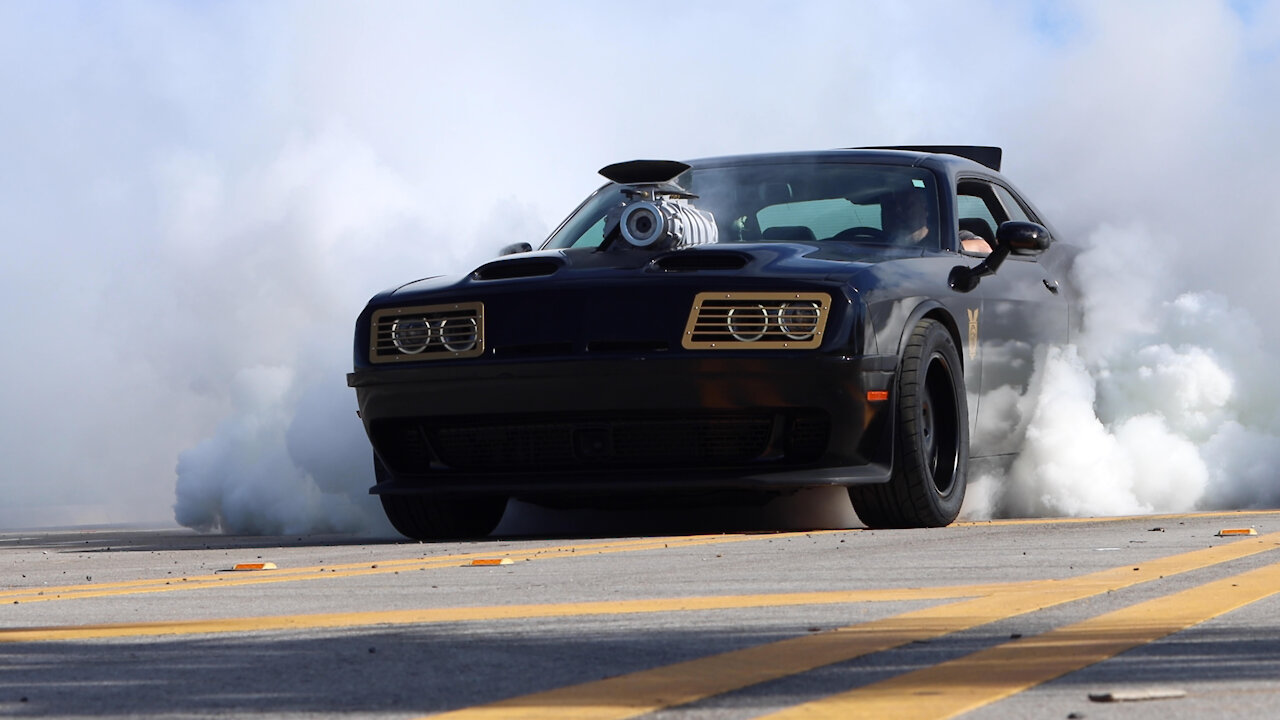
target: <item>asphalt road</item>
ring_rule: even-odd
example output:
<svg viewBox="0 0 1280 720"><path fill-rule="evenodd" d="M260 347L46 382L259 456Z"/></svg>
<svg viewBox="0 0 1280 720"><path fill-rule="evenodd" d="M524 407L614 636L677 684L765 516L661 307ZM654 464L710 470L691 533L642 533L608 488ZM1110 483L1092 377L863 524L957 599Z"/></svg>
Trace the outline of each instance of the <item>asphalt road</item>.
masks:
<svg viewBox="0 0 1280 720"><path fill-rule="evenodd" d="M1280 511L1114 519L975 523L930 530L702 534L499 538L481 542L422 544L383 539L207 536L178 531L73 531L0 533L0 715L20 717L361 717L538 718L847 718L1272 718L1280 710ZM273 562L275 569L233 571L233 567ZM1217 536L1227 529L1254 529L1258 535Z"/></svg>

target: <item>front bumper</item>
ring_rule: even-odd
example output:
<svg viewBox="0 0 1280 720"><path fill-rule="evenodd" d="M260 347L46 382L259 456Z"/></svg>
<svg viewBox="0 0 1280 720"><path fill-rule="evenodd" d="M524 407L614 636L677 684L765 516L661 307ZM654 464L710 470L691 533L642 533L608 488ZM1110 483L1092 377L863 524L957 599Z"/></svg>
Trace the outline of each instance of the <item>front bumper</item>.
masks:
<svg viewBox="0 0 1280 720"><path fill-rule="evenodd" d="M889 479L892 459L892 402L867 400L867 392L892 389L896 357L852 357L799 353L783 355L690 355L508 363L490 362L366 369L348 375L348 384L356 390L361 417L379 460L387 472L371 493L496 493L515 495L680 489L791 488L883 482Z"/></svg>

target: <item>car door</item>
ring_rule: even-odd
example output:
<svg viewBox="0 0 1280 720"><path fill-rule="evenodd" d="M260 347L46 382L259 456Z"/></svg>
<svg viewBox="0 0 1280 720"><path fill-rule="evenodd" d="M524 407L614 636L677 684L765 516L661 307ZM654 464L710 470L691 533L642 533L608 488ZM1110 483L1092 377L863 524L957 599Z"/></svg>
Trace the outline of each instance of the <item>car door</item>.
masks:
<svg viewBox="0 0 1280 720"><path fill-rule="evenodd" d="M1016 453L1023 439L1014 430L1021 426L1017 402L1026 392L1035 369L1048 345L1066 343L1068 328L1068 304L1059 279L1037 257L1010 255L994 275L983 278L974 292L977 308L968 311L967 348L971 359L981 362L979 389L970 395L970 402L977 401L971 445L974 457ZM957 184L957 208L960 227L981 227L972 220L981 218L991 229L993 245L1000 223L1011 220L1039 222L1012 190L988 178L963 178Z"/></svg>

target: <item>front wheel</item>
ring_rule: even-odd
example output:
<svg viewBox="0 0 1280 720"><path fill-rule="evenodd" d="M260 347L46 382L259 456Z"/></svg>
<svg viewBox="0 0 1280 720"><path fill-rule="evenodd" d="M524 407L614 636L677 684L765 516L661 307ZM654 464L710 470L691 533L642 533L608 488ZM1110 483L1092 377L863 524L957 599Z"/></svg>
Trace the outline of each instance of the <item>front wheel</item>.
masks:
<svg viewBox="0 0 1280 720"><path fill-rule="evenodd" d="M403 535L415 540L472 539L487 536L496 528L504 514L507 501L506 496L449 496L384 494L379 496L385 513L392 526ZM389 472L375 456L375 475L378 482L384 482L390 478Z"/></svg>
<svg viewBox="0 0 1280 720"><path fill-rule="evenodd" d="M381 495L380 499L386 516L396 530L407 537L417 540L474 539L486 536L496 528L504 514L507 501L505 497L482 496L452 497L409 495Z"/></svg>
<svg viewBox="0 0 1280 720"><path fill-rule="evenodd" d="M965 494L969 446L967 408L963 373L955 343L947 329L935 320L925 319L915 327L904 351L897 383L894 468L891 480L886 484L850 487L849 494L858 517L869 527L940 527L951 523L958 516Z"/></svg>

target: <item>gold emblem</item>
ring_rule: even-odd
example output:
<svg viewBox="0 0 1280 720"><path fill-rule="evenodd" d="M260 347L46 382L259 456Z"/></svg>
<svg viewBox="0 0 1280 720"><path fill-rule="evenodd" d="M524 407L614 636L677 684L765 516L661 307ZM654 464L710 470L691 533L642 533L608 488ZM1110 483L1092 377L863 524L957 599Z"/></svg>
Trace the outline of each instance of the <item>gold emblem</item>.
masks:
<svg viewBox="0 0 1280 720"><path fill-rule="evenodd" d="M980 310L977 308L972 309L967 309L968 317L968 333L969 355L971 359L976 358L978 346L978 318Z"/></svg>

